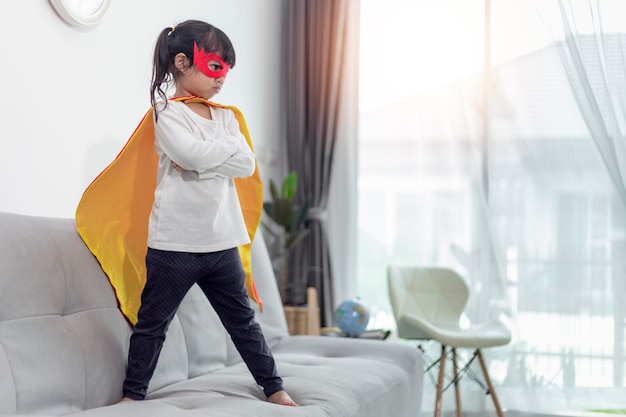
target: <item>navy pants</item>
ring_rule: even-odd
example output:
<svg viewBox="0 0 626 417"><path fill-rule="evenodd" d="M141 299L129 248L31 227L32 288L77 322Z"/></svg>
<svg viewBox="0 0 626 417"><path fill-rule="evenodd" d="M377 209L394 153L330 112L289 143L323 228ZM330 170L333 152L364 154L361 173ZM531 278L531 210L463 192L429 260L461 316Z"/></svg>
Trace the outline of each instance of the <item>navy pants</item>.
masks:
<svg viewBox="0 0 626 417"><path fill-rule="evenodd" d="M144 400L149 382L154 372L167 330L182 300L193 284L197 283L210 302L230 336L255 380L263 389L266 397L283 389L282 380L277 374L275 362L263 335L260 327L254 319L254 311L250 306L245 286L245 276L237 248L208 253L192 253L164 251L149 248L146 258L147 272L147 281L142 293L138 319L130 340L126 377L123 387L124 396L136 400Z"/></svg>

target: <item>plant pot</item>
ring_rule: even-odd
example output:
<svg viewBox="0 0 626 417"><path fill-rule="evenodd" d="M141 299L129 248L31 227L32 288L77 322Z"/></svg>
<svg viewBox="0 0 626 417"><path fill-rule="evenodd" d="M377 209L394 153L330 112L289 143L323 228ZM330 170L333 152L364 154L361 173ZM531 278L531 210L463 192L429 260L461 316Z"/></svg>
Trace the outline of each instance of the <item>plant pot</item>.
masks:
<svg viewBox="0 0 626 417"><path fill-rule="evenodd" d="M316 288L310 286L307 290L307 305L295 306L287 305L283 306L290 335L320 335L320 330L319 307Z"/></svg>

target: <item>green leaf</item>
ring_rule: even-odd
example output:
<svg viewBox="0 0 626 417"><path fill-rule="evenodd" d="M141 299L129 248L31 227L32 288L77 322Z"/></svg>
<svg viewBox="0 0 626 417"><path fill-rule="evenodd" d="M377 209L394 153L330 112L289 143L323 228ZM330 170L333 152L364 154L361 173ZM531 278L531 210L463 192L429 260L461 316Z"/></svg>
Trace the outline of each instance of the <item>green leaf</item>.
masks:
<svg viewBox="0 0 626 417"><path fill-rule="evenodd" d="M263 204L263 208L266 214L267 214L272 218L274 217L273 210L273 206L274 206L273 202L264 202Z"/></svg>
<svg viewBox="0 0 626 417"><path fill-rule="evenodd" d="M270 179L270 190L272 197L273 200L276 200L280 198L278 192L276 185L272 179Z"/></svg>
<svg viewBox="0 0 626 417"><path fill-rule="evenodd" d="M286 199L290 201L292 200L295 194L297 187L297 173L292 171L285 177L282 183L282 190L281 194L282 198Z"/></svg>
<svg viewBox="0 0 626 417"><path fill-rule="evenodd" d="M280 225L287 228L292 224L294 215L293 205L292 207L291 201L282 198L274 201L273 208L273 213L272 218Z"/></svg>
<svg viewBox="0 0 626 417"><path fill-rule="evenodd" d="M300 229L307 217L308 212L309 208L309 200L306 198L302 205L298 207L295 215L291 224L289 228L290 231L294 231Z"/></svg>

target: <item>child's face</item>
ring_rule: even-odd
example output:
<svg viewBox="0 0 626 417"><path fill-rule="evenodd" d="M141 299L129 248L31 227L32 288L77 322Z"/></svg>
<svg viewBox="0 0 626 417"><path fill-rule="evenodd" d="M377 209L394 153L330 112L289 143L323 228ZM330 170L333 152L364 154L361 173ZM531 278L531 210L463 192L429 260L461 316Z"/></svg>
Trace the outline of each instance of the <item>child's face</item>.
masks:
<svg viewBox="0 0 626 417"><path fill-rule="evenodd" d="M183 64L189 67L184 68L178 67L181 73L176 82L177 88L176 96L198 96L209 100L222 90L226 75L230 67L219 55L212 53L206 54L203 49L198 51L197 45L194 44L194 50L193 65Z"/></svg>

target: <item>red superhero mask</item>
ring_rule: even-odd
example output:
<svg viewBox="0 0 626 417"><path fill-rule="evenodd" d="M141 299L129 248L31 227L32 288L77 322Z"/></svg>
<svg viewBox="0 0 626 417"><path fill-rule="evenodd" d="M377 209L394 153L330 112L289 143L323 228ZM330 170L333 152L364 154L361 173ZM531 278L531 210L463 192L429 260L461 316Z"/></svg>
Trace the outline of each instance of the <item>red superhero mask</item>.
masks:
<svg viewBox="0 0 626 417"><path fill-rule="evenodd" d="M200 71L208 77L211 78L216 78L225 77L230 68L230 65L223 61L223 60L219 55L212 53L205 53L204 48L198 50L198 46L196 42L194 42L194 52L193 63L198 69ZM218 70L212 69L209 64L211 61L215 61L219 63L222 68Z"/></svg>

